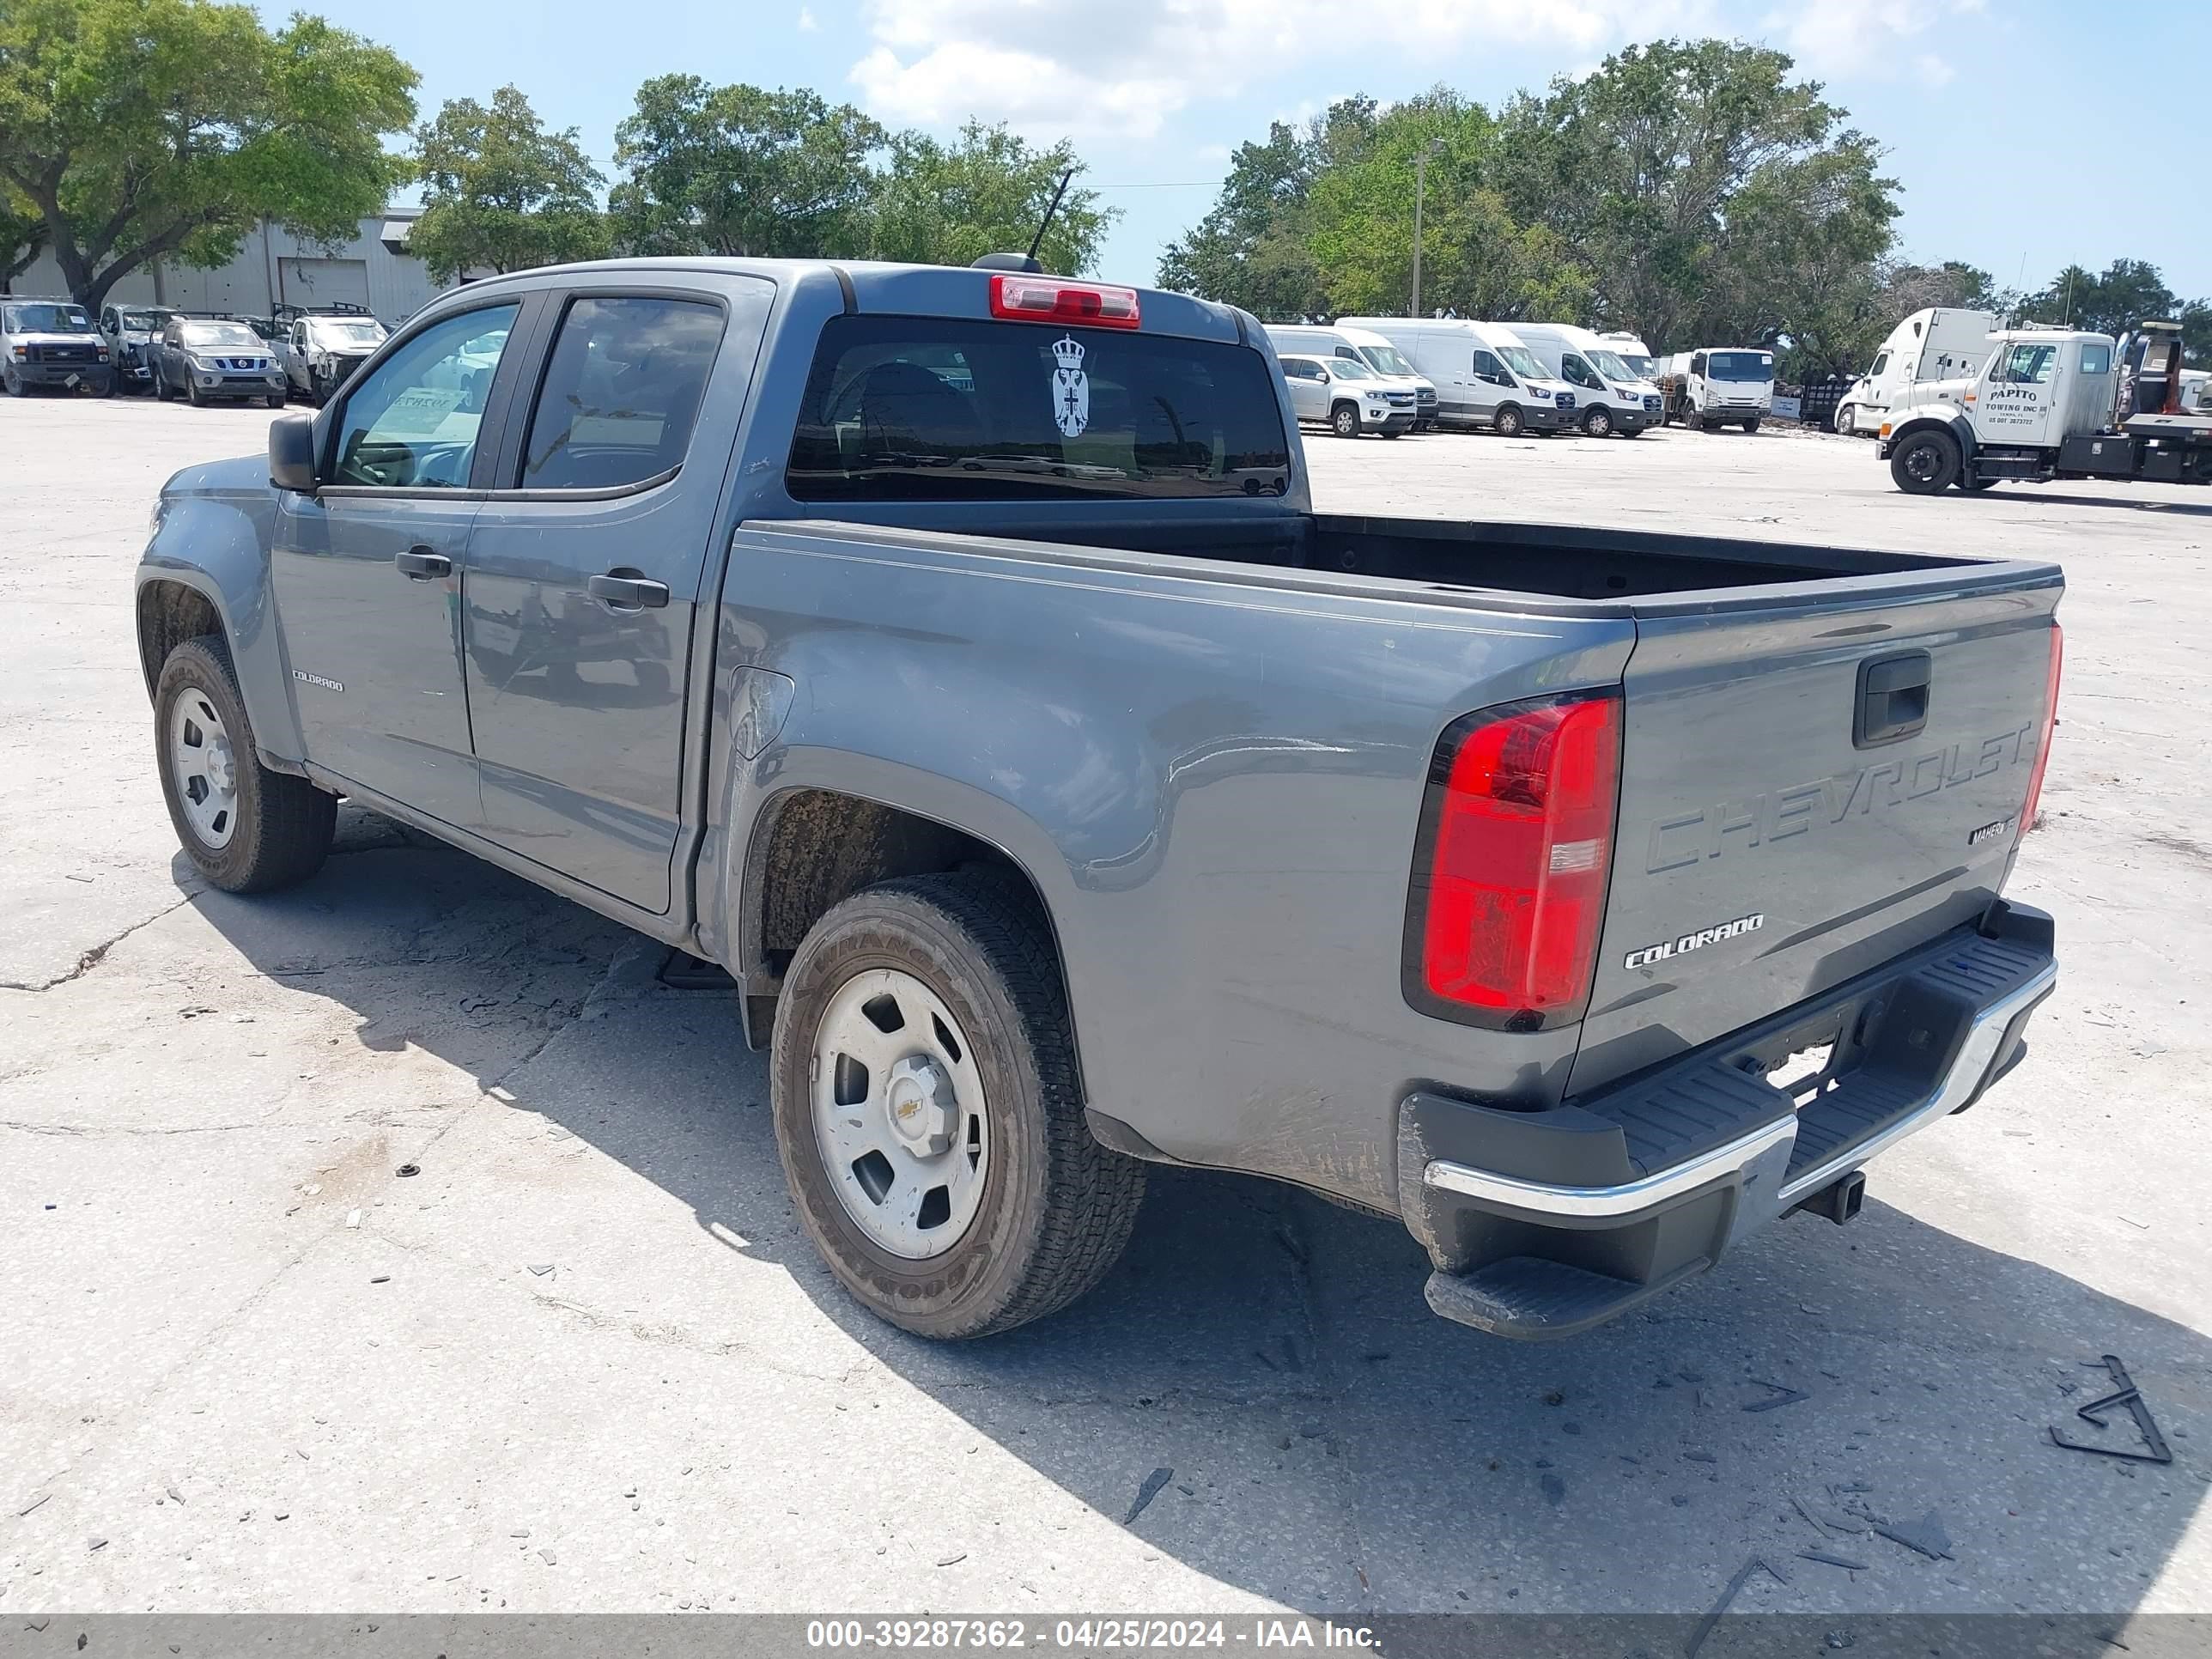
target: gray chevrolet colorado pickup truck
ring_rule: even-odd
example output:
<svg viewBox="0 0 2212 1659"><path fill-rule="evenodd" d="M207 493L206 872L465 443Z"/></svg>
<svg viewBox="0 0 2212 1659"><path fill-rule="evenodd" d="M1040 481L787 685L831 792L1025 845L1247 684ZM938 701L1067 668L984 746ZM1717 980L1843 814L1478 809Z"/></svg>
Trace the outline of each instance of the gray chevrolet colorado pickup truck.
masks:
<svg viewBox="0 0 2212 1659"><path fill-rule="evenodd" d="M769 1048L775 1128L798 1213L842 1283L881 1317L932 1337L977 1336L1058 1310L1106 1273L1129 1235L1151 1162L1252 1172L1401 1219L1431 1255L1431 1306L1480 1329L1530 1338L1586 1329L1707 1268L1750 1229L1796 1210L1848 1220L1876 1152L1976 1100L2021 1056L2023 1024L2055 981L2051 919L1998 896L2034 811L2054 721L2063 576L2052 565L1579 530L1317 514L1276 359L1251 317L1182 296L1016 272L742 260L648 260L543 270L471 284L410 319L322 411L274 422L267 455L185 470L166 485L137 579L137 623L163 787L185 854L219 888L262 891L315 872L344 795L731 971L752 1045Z"/></svg>

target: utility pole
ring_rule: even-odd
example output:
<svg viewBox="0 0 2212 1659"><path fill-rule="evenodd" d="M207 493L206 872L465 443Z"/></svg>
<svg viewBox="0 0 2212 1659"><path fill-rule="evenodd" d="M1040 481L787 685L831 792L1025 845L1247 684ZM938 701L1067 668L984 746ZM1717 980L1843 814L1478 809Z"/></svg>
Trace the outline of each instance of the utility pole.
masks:
<svg viewBox="0 0 2212 1659"><path fill-rule="evenodd" d="M1415 154L1416 195L1413 226L1411 316L1417 319L1424 315L1421 301L1422 228L1424 208L1425 166L1428 160L1443 150L1444 144L1441 137L1431 140Z"/></svg>

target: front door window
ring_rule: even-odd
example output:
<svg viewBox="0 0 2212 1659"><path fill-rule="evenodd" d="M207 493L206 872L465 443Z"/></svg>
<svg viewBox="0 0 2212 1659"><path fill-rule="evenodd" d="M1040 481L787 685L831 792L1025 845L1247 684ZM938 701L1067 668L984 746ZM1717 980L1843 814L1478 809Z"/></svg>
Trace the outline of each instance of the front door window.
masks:
<svg viewBox="0 0 2212 1659"><path fill-rule="evenodd" d="M415 489L456 489L468 487L480 426L494 378L519 308L510 304L463 313L432 326L405 343L348 396L339 419L333 482L341 485Z"/></svg>

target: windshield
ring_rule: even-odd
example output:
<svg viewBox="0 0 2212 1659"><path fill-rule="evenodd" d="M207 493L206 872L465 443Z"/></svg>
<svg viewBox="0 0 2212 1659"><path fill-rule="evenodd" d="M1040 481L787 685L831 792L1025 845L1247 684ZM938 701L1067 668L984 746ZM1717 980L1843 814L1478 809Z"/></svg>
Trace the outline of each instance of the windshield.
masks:
<svg viewBox="0 0 2212 1659"><path fill-rule="evenodd" d="M866 501L1247 497L1282 495L1290 483L1290 447L1267 356L1245 346L1108 330L932 318L841 315L824 325L802 403L785 479L798 501ZM1332 362L1333 373L1367 374L1364 367Z"/></svg>
<svg viewBox="0 0 2212 1659"><path fill-rule="evenodd" d="M1626 380L1638 378L1618 356L1609 351L1594 349L1585 354L1599 372L1609 380Z"/></svg>
<svg viewBox="0 0 2212 1659"><path fill-rule="evenodd" d="M1743 351L1717 351L1709 354L1707 378L1733 381L1763 381L1771 377L1771 356L1767 353Z"/></svg>
<svg viewBox="0 0 2212 1659"><path fill-rule="evenodd" d="M374 345L381 343L386 333L381 325L373 320L313 321L308 325L309 338L316 343L333 346L353 345Z"/></svg>
<svg viewBox="0 0 2212 1659"><path fill-rule="evenodd" d="M121 313L121 326L127 331L146 332L159 331L176 313L167 309L131 309Z"/></svg>
<svg viewBox="0 0 2212 1659"><path fill-rule="evenodd" d="M190 346L258 347L263 343L259 336L246 324L223 321L195 321L185 324L182 331L185 342Z"/></svg>
<svg viewBox="0 0 2212 1659"><path fill-rule="evenodd" d="M1547 380L1553 378L1525 347L1517 345L1497 347L1496 354L1516 374L1524 380Z"/></svg>
<svg viewBox="0 0 2212 1659"><path fill-rule="evenodd" d="M1619 355L1622 362L1629 368L1635 378L1650 380L1656 368L1656 361L1652 356L1623 352Z"/></svg>
<svg viewBox="0 0 2212 1659"><path fill-rule="evenodd" d="M1413 379L1417 374L1413 367L1393 346L1356 346L1363 360L1382 375Z"/></svg>
<svg viewBox="0 0 2212 1659"><path fill-rule="evenodd" d="M1352 358L1332 358L1328 365L1339 379L1348 380L1369 380L1381 378L1365 362Z"/></svg>
<svg viewBox="0 0 2212 1659"><path fill-rule="evenodd" d="M67 304L36 303L8 307L6 313L7 325L10 332L90 333L94 327L86 312L80 307Z"/></svg>

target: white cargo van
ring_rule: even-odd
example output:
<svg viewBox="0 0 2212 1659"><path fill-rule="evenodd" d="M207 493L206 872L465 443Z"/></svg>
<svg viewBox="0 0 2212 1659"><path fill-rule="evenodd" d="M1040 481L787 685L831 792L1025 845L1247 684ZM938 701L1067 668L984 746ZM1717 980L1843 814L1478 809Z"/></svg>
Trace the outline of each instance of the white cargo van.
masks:
<svg viewBox="0 0 2212 1659"><path fill-rule="evenodd" d="M1988 335L1999 325L1996 314L1987 312L1929 307L1914 313L1900 322L1881 345L1865 374L1844 393L1836 410L1833 429L1842 434L1875 435L1885 413L1905 397L1918 383L1978 374L1990 354Z"/></svg>
<svg viewBox="0 0 2212 1659"><path fill-rule="evenodd" d="M1512 330L1544 366L1577 393L1577 423L1585 434L1599 438L1614 433L1631 437L1660 422L1662 402L1657 386L1634 375L1617 354L1592 331L1572 325L1515 324Z"/></svg>
<svg viewBox="0 0 2212 1659"><path fill-rule="evenodd" d="M1426 430L1436 424L1438 404L1438 388L1379 333L1339 325L1267 325L1267 331L1279 353L1293 352L1328 358L1345 358L1361 362L1397 388L1413 392L1417 416L1413 430Z"/></svg>
<svg viewBox="0 0 2212 1659"><path fill-rule="evenodd" d="M1749 348L1706 348L1670 356L1662 364L1662 422L1679 418L1692 429L1722 424L1740 424L1747 434L1756 432L1761 421L1771 412L1775 365L1771 351Z"/></svg>
<svg viewBox="0 0 2212 1659"><path fill-rule="evenodd" d="M1640 337L1623 330L1601 333L1598 338L1617 355L1635 376L1643 380L1656 382L1659 371L1657 359Z"/></svg>
<svg viewBox="0 0 2212 1659"><path fill-rule="evenodd" d="M1339 319L1338 329L1349 334L1373 334L1386 340L1437 387L1439 422L1451 426L1488 426L1508 436L1528 431L1551 434L1571 425L1577 401L1572 391L1549 374L1514 333L1503 326L1464 319L1349 317Z"/></svg>

